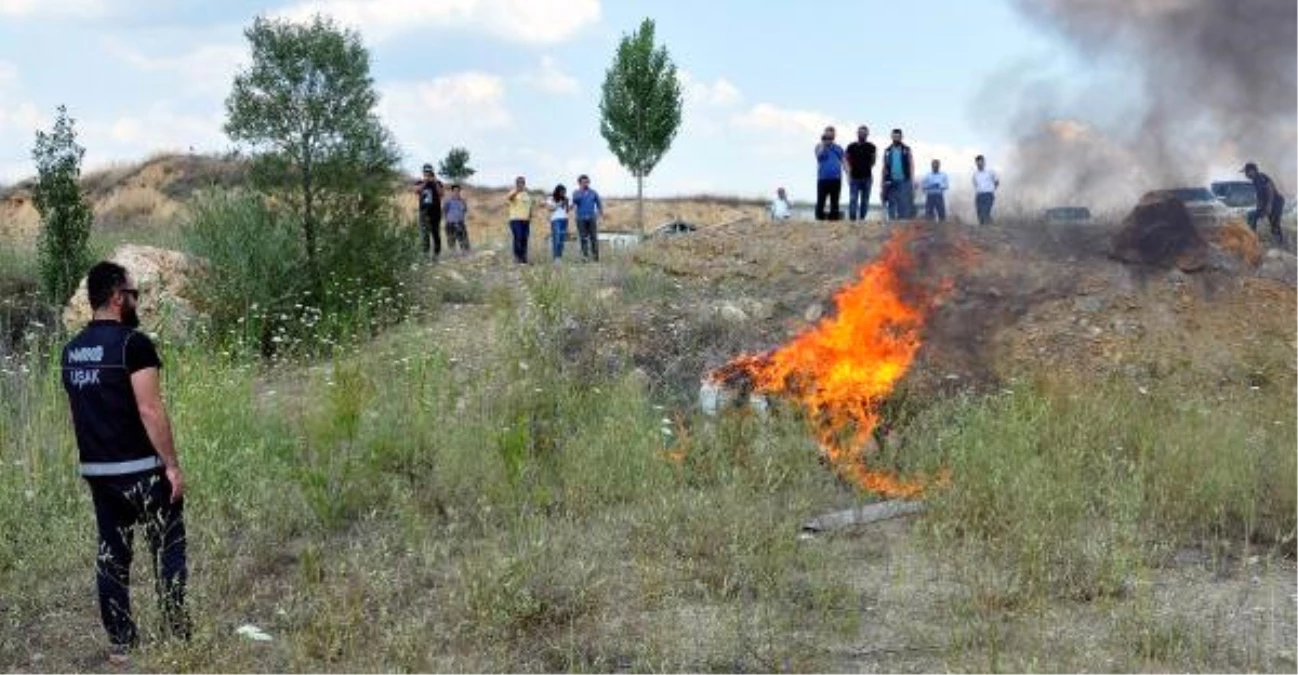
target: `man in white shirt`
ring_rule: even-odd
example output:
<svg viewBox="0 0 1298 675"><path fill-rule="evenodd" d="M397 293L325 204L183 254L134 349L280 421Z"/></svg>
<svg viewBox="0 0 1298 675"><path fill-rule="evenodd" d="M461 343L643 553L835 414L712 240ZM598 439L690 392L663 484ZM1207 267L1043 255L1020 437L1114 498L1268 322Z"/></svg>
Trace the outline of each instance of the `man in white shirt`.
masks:
<svg viewBox="0 0 1298 675"><path fill-rule="evenodd" d="M934 159L931 163L931 172L923 177L921 186L926 198L925 212L928 220L936 220L944 223L946 214L944 195L949 186L948 176L940 170L940 160Z"/></svg>
<svg viewBox="0 0 1298 675"><path fill-rule="evenodd" d="M995 172L987 169L984 155L978 155L975 160L976 170L972 179L975 195L977 215L980 226L992 223L991 213L994 202L995 193L999 185L999 178Z"/></svg>
<svg viewBox="0 0 1298 675"><path fill-rule="evenodd" d="M785 188L781 187L777 191L777 195L770 205L769 209L772 220L776 221L789 220L791 217L791 208L788 201Z"/></svg>

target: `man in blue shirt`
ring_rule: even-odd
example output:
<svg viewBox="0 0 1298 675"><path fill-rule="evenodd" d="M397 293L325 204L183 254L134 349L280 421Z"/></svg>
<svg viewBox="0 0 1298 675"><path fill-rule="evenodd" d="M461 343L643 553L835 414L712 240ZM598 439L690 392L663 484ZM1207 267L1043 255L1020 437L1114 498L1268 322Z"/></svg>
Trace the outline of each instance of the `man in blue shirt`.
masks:
<svg viewBox="0 0 1298 675"><path fill-rule="evenodd" d="M815 147L815 153L818 169L817 196L815 211L815 220L837 220L841 219L840 202L845 153L844 149L834 142L835 130L831 125L824 130L820 142ZM826 213L826 203L828 199L830 209Z"/></svg>
<svg viewBox="0 0 1298 675"><path fill-rule="evenodd" d="M579 188L572 195L571 200L575 208L579 236L582 252L583 260L592 259L598 263L599 258L597 234L597 222L603 211L601 198L597 192L589 187L590 181L588 176L583 174L578 179Z"/></svg>
<svg viewBox="0 0 1298 675"><path fill-rule="evenodd" d="M912 185L913 179L913 161L910 148L902 142L903 134L901 129L893 129L891 133L892 143L884 152L882 164L883 180L883 191L888 208L889 220L905 219L915 217L915 210Z"/></svg>

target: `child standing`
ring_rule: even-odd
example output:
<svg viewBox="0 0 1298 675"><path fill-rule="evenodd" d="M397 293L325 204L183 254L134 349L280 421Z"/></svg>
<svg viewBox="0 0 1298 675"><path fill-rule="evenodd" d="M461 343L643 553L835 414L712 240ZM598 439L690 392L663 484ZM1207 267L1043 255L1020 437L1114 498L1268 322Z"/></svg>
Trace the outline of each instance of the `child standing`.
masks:
<svg viewBox="0 0 1298 675"><path fill-rule="evenodd" d="M550 211L550 216L553 260L558 261L563 257L564 244L566 239L569 213L571 205L566 193L566 188L562 183L555 187L548 204Z"/></svg>
<svg viewBox="0 0 1298 675"><path fill-rule="evenodd" d="M466 223L467 217L467 204L461 193L461 186L457 184L452 186L450 198L445 201L444 209L446 220L447 245L449 250L454 250L458 244L463 252L469 251L469 246Z"/></svg>

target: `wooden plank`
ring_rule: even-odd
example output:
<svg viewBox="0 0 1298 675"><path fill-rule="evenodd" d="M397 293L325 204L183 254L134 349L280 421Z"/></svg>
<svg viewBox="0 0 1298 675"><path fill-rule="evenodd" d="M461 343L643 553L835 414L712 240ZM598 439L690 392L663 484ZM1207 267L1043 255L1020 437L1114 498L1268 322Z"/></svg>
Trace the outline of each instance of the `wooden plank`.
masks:
<svg viewBox="0 0 1298 675"><path fill-rule="evenodd" d="M917 514L925 511L925 505L918 501L899 499L873 503L851 509L824 514L811 519L804 523L802 528L804 532L812 533L828 531L863 525L907 515Z"/></svg>

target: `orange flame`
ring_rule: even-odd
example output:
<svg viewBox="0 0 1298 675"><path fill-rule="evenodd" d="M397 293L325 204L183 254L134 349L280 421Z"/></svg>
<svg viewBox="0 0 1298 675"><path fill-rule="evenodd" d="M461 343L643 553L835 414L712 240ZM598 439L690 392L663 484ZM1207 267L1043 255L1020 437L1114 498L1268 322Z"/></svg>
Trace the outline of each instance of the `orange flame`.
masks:
<svg viewBox="0 0 1298 675"><path fill-rule="evenodd" d="M858 281L841 289L833 298L837 311L780 348L766 354L740 356L713 373L714 378L723 380L746 374L751 379L754 391L791 396L809 411L811 425L824 454L838 474L870 492L895 497L919 496L926 484L925 478L904 479L892 472L872 469L866 463L870 437L880 420L879 407L901 377L905 375L922 344L921 333L931 308L943 290L942 285L926 287L906 281L914 276L915 262L908 247L919 231L909 228L896 230L885 245L879 259L863 267Z"/></svg>

